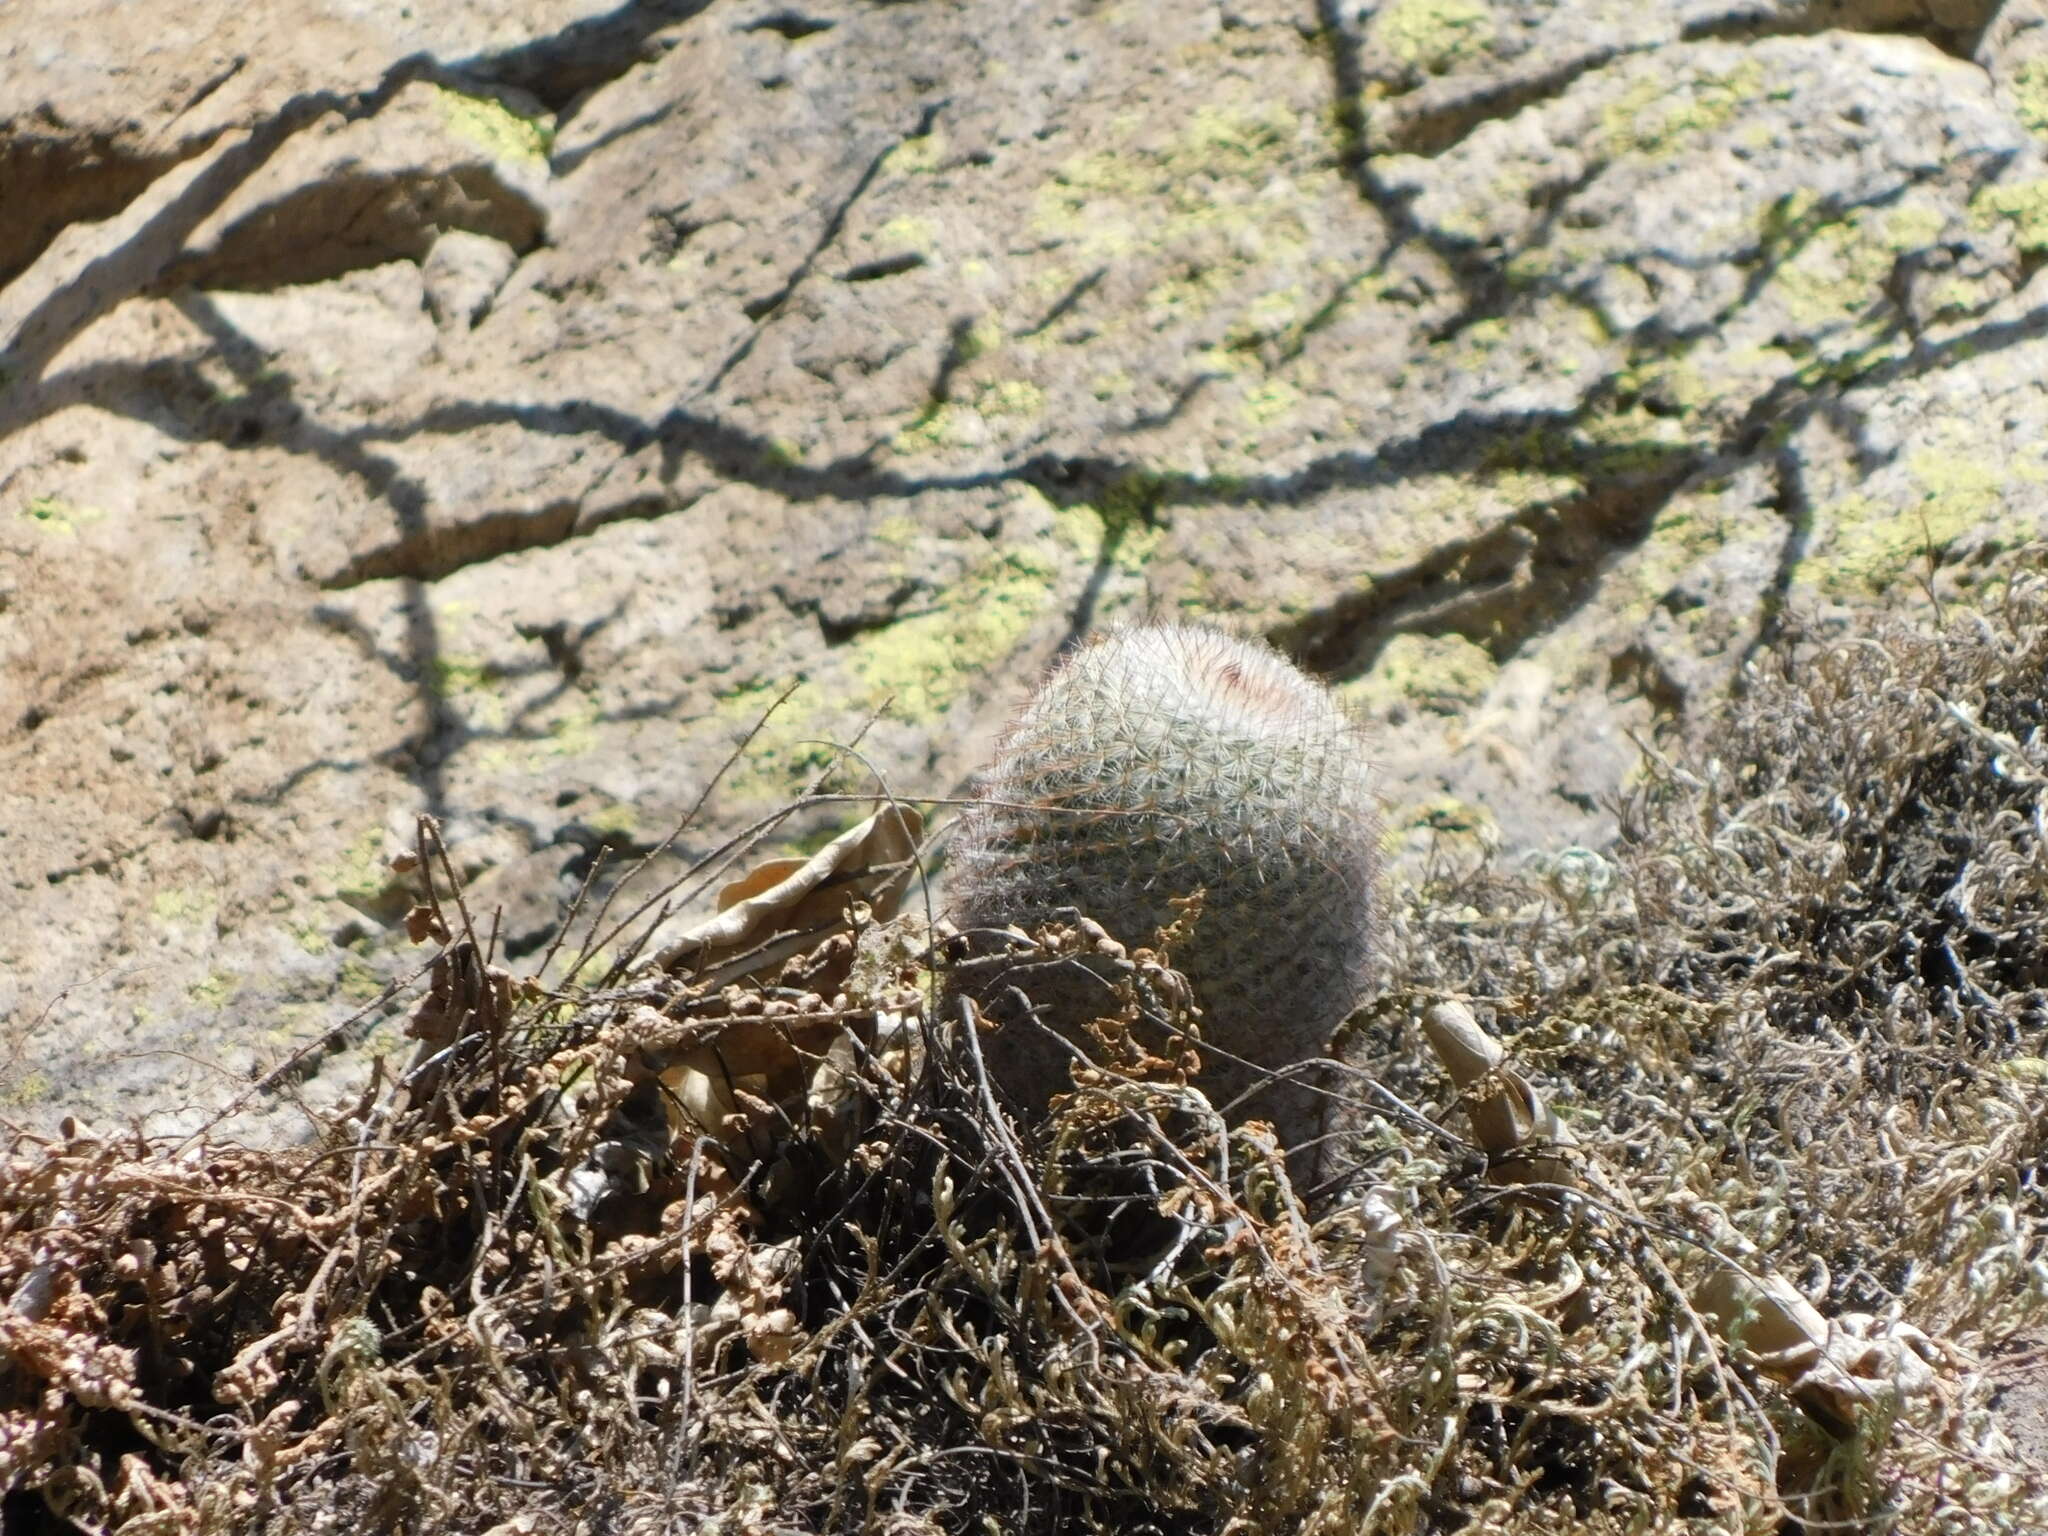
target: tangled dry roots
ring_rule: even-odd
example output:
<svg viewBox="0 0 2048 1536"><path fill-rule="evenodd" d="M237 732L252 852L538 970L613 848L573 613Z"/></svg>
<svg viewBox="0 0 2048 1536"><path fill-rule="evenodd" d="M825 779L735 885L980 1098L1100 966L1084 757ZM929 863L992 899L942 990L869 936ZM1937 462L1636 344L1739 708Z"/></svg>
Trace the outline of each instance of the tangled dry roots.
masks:
<svg viewBox="0 0 2048 1536"><path fill-rule="evenodd" d="M1345 1187L1308 1199L1257 1125L1230 1131L1186 1078L1193 1019L1166 945L1114 968L1096 1056L1040 1134L1024 1137L994 1107L974 1032L935 1009L929 933L860 909L766 978L734 983L646 971L582 990L517 980L487 964L468 925L428 893L415 929L445 942L412 1018L420 1053L307 1148L265 1152L212 1141L16 1137L0 1171L0 1516L8 1532L551 1531L2015 1531L2048 1529L2048 1492L1993 1400L1999 1352L2048 1332L2048 1202L2043 1202L2048 606L2038 592L1941 634L1795 640L1703 747L1649 776L1613 858L1578 853L1525 869L1445 868L1395 907L1397 984L1354 1033ZM1577 1132L1572 1192L1494 1183L1411 1023L1447 994L1480 1006ZM1879 1364L1844 1415L1703 1320L1692 1300L1734 1244L1796 1279ZM1037 935L1048 958L1095 947L1077 923Z"/></svg>

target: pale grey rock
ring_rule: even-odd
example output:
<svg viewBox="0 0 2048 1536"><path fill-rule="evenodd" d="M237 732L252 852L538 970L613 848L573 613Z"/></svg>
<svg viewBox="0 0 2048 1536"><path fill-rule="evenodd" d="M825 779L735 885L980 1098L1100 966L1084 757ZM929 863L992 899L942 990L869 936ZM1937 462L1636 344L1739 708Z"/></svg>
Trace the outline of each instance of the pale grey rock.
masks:
<svg viewBox="0 0 2048 1536"><path fill-rule="evenodd" d="M2048 241L2035 18L1966 4L1216 6L1169 8L639 5L184 7L146 48L110 5L14 6L0 58L0 167L35 213L0 225L0 879L0 1079L19 1117L173 1115L222 1099L236 1073L316 1039L418 959L397 930L409 892L384 861L426 811L526 948L596 854L658 844L787 685L802 684L655 871L670 875L828 768L846 741L899 792L956 790L1043 662L1072 634L1122 616L1199 617L1270 637L1354 698L1378 733L1392 820L1409 855L1462 839L1533 849L1600 844L1641 739L1673 741L1728 688L1789 604L1848 614L1980 591L2048 521L2041 277ZM396 1026L373 1009L306 1091L339 1093Z"/></svg>

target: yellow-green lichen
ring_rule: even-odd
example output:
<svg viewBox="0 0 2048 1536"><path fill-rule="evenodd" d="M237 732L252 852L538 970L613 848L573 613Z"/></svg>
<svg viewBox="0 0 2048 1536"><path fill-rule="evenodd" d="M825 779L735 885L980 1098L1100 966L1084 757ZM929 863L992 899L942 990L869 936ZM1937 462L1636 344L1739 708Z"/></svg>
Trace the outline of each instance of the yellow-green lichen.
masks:
<svg viewBox="0 0 2048 1536"><path fill-rule="evenodd" d="M602 722L602 711L594 699L582 698L570 702L547 724L545 736L528 755L528 768L534 772L544 771L556 760L585 756L600 745L599 727Z"/></svg>
<svg viewBox="0 0 2048 1536"><path fill-rule="evenodd" d="M1547 477L1568 476L1581 482L1661 471L1696 452L1680 419L1658 415L1639 403L1626 408L1591 414L1574 429L1545 423L1499 437L1489 446L1481 466L1490 472L1517 471Z"/></svg>
<svg viewBox="0 0 2048 1536"><path fill-rule="evenodd" d="M587 825L603 838L631 838L640 826L640 814L632 804L614 803L598 810L586 818Z"/></svg>
<svg viewBox="0 0 2048 1536"><path fill-rule="evenodd" d="M359 834L348 846L338 861L320 871L321 881L331 885L337 898L358 909L372 914L380 914L392 904L395 878L383 854L384 834L381 826L371 826Z"/></svg>
<svg viewBox="0 0 2048 1536"><path fill-rule="evenodd" d="M1704 71L1690 78L1672 79L1668 70L1646 70L1603 111L1597 141L1610 153L1663 157L1725 126L1751 101L1761 95L1764 68L1754 60L1744 60L1724 72Z"/></svg>
<svg viewBox="0 0 2048 1536"><path fill-rule="evenodd" d="M384 992L386 983L360 955L350 954L343 961L337 981L337 989L345 999L358 1003L365 1003L375 1000Z"/></svg>
<svg viewBox="0 0 2048 1536"><path fill-rule="evenodd" d="M1105 565L1121 577L1140 578L1164 536L1165 529L1152 525L1134 505L1123 501L1119 488L1113 487L1099 505L1080 503L1054 513L1055 535L1059 542L1082 560Z"/></svg>
<svg viewBox="0 0 2048 1536"><path fill-rule="evenodd" d="M1300 401L1302 392L1282 378L1269 377L1261 381L1245 386L1242 397L1242 408L1245 420L1255 427L1264 427L1288 414Z"/></svg>
<svg viewBox="0 0 2048 1536"><path fill-rule="evenodd" d="M1037 384L1021 379L1002 379L985 384L977 393L974 404L985 420L1006 417L1034 417L1042 413L1045 403L1045 393Z"/></svg>
<svg viewBox="0 0 2048 1536"><path fill-rule="evenodd" d="M935 173L944 161L947 143L943 130L935 125L932 130L922 135L905 140L887 153L882 162L882 171L895 175L917 175Z"/></svg>
<svg viewBox="0 0 2048 1536"><path fill-rule="evenodd" d="M1921 250L1936 244L1946 229L1949 219L1946 211L1926 203L1913 202L1901 205L1884 214L1878 222L1885 242L1893 251L1902 253Z"/></svg>
<svg viewBox="0 0 2048 1536"><path fill-rule="evenodd" d="M15 1108L24 1108L40 1102L50 1094L54 1085L48 1075L40 1070L32 1070L0 1089L0 1103Z"/></svg>
<svg viewBox="0 0 2048 1536"><path fill-rule="evenodd" d="M2031 496L2047 476L2040 465L2004 454L1973 453L1958 444L1911 454L1905 469L1920 489L1919 501L1902 506L1861 494L1846 495L1821 509L1816 521L1826 530L1817 547L1800 566L1799 580L1834 596L1880 594L1911 580L1914 572L1938 560L1942 550L1963 534L1997 522L2007 509L2007 494L2016 487L2026 487Z"/></svg>
<svg viewBox="0 0 2048 1536"><path fill-rule="evenodd" d="M1471 839L1488 845L1498 840L1498 826L1489 810L1449 794L1443 794L1397 808L1389 817L1389 833L1394 835L1424 833L1440 838Z"/></svg>
<svg viewBox="0 0 2048 1536"><path fill-rule="evenodd" d="M2013 72L2008 82L2019 120L2028 131L2037 135L2048 135L2048 58L2038 57L2022 61Z"/></svg>
<svg viewBox="0 0 2048 1536"><path fill-rule="evenodd" d="M896 248L909 248L928 253L934 248L936 241L936 228L929 219L906 215L891 219L876 230L873 238L875 243Z"/></svg>
<svg viewBox="0 0 2048 1536"><path fill-rule="evenodd" d="M1041 386L1024 379L998 379L980 385L971 404L955 401L934 401L927 404L917 417L896 434L889 445L892 453L908 456L971 445L982 441L990 432L990 423L1008 419L1023 423L1036 418L1044 410L1045 394Z"/></svg>
<svg viewBox="0 0 2048 1536"><path fill-rule="evenodd" d="M66 537L75 535L80 527L102 520L106 515L103 509L74 503L54 496L45 495L33 498L22 510L21 516L44 533Z"/></svg>
<svg viewBox="0 0 2048 1536"><path fill-rule="evenodd" d="M1381 11L1374 34L1400 61L1426 73L1440 74L1481 57L1492 42L1496 31L1489 9L1475 0L1396 0Z"/></svg>
<svg viewBox="0 0 2048 1536"><path fill-rule="evenodd" d="M508 706L500 693L501 674L494 663L469 655L445 653L435 658L429 673L428 685L434 695L445 703L458 705L471 728L489 731L502 730L508 719Z"/></svg>
<svg viewBox="0 0 2048 1536"><path fill-rule="evenodd" d="M976 319L960 336L958 347L959 362L963 366L996 351L1003 344L1005 333L999 320L992 316L985 315Z"/></svg>
<svg viewBox="0 0 2048 1536"><path fill-rule="evenodd" d="M977 419L970 407L951 401L934 401L928 403L911 422L895 434L889 444L892 454L911 456L963 446L973 441L973 426Z"/></svg>
<svg viewBox="0 0 2048 1536"><path fill-rule="evenodd" d="M1770 282L1796 323L1811 329L1836 326L1852 318L1874 326L1882 320L1884 290L1900 256L1936 244L1949 221L1943 210L1918 202L1891 209L1854 209L1838 214L1808 191L1778 199L1766 213L1763 234L1764 257L1774 264Z"/></svg>
<svg viewBox="0 0 2048 1536"><path fill-rule="evenodd" d="M1377 713L1411 709L1446 715L1459 713L1482 698L1498 676L1498 666L1489 651L1461 635L1404 634L1393 637L1381 651L1369 673L1339 690L1347 701Z"/></svg>
<svg viewBox="0 0 2048 1536"><path fill-rule="evenodd" d="M791 692L788 682L748 684L722 694L715 700L712 717L722 736L737 744L750 731L754 733L742 756L722 781L722 793L744 802L785 799L804 790L819 774L832 767L839 756L827 739L832 730L819 719L820 701L816 685L801 683Z"/></svg>
<svg viewBox="0 0 2048 1536"><path fill-rule="evenodd" d="M211 971L204 977L186 987L187 995L195 1003L203 1007L218 1009L224 1005L239 987L241 980L231 971Z"/></svg>
<svg viewBox="0 0 2048 1536"><path fill-rule="evenodd" d="M435 94L444 120L452 133L487 150L495 159L545 165L555 137L552 119L545 116L527 117L517 114L498 101L438 87Z"/></svg>
<svg viewBox="0 0 2048 1536"><path fill-rule="evenodd" d="M860 636L848 646L848 667L861 686L861 705L875 709L888 702L894 715L914 721L928 721L944 711L971 683L1008 658L1050 602L1059 567L1047 552L1027 544L988 556L950 586L931 611L905 618Z"/></svg>
<svg viewBox="0 0 2048 1536"><path fill-rule="evenodd" d="M804 461L804 447L792 438L778 435L765 440L760 445L757 452L757 463L760 469L768 473L799 467Z"/></svg>
<svg viewBox="0 0 2048 1536"><path fill-rule="evenodd" d="M921 535L921 526L916 519L906 514L896 513L885 517L870 530L869 538L876 546L899 553L906 552L915 547Z"/></svg>
<svg viewBox="0 0 2048 1536"><path fill-rule="evenodd" d="M2020 250L2032 254L2048 251L2048 178L1988 186L1976 194L1970 205L1974 220L1982 227L1989 227L2001 221L2012 223Z"/></svg>
<svg viewBox="0 0 2048 1536"><path fill-rule="evenodd" d="M167 925L204 922L210 920L217 910L217 899L213 891L191 887L179 887L158 892L151 901L151 913L156 920Z"/></svg>
<svg viewBox="0 0 2048 1536"><path fill-rule="evenodd" d="M1221 232L1242 248L1231 262L1202 261L1203 274L1218 265L1237 266L1306 246L1307 230L1285 193L1294 189L1282 170L1298 151L1303 131L1295 113L1275 103L1254 101L1238 104L1203 104L1195 109L1181 133L1158 143L1074 156L1064 162L1037 194L1033 224L1040 233L1071 241L1086 260L1098 261L1141 249L1162 249L1202 232ZM1181 275L1192 283L1194 267Z"/></svg>

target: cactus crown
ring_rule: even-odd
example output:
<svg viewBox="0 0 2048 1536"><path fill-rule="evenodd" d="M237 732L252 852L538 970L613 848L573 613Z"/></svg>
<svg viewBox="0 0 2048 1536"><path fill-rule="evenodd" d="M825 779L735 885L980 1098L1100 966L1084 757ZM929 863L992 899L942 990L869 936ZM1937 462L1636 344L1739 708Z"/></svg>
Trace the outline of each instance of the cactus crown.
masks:
<svg viewBox="0 0 2048 1536"><path fill-rule="evenodd" d="M1361 733L1332 694L1268 647L1201 628L1169 626L1117 630L1074 652L1045 679L1006 735L981 789L989 801L966 816L955 853L954 915L966 926L1030 923L1063 906L1077 906L1126 943L1143 943L1173 915L1168 899L1203 887L1207 899L1186 953L1176 956L1207 1012L1210 1041L1269 1066L1313 1056L1363 990L1374 949L1380 825Z"/></svg>

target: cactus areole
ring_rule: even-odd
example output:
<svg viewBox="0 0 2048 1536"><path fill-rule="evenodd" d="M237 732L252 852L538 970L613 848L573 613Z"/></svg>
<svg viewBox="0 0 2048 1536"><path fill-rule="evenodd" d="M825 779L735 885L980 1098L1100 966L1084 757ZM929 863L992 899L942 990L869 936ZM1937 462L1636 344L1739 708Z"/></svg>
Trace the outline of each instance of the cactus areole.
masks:
<svg viewBox="0 0 2048 1536"><path fill-rule="evenodd" d="M1065 907L1078 908L1127 945L1143 944L1176 915L1170 900L1200 890L1205 893L1196 927L1173 957L1195 988L1206 1042L1264 1069L1280 1069L1324 1054L1330 1032L1361 997L1376 945L1380 821L1362 733L1329 690L1266 646L1194 626L1146 626L1116 630L1074 651L1049 674L1005 735L958 834L952 880L954 917L965 928L1030 925ZM1268 1087L1251 1101L1293 1142L1311 1134L1309 1092ZM1202 1079L1213 1090L1254 1088L1266 1074L1232 1065L1219 1054ZM1023 1092L1040 1098L1064 1083L1032 1083Z"/></svg>

